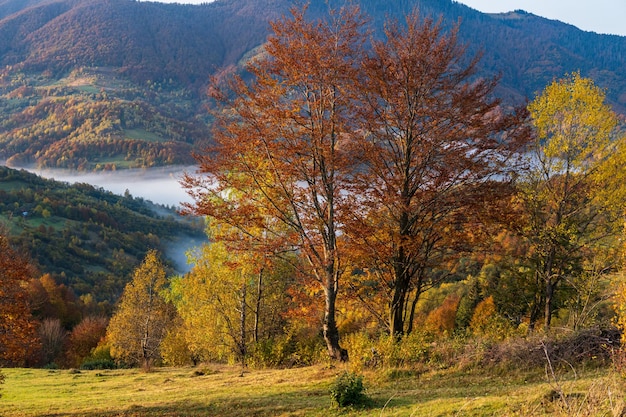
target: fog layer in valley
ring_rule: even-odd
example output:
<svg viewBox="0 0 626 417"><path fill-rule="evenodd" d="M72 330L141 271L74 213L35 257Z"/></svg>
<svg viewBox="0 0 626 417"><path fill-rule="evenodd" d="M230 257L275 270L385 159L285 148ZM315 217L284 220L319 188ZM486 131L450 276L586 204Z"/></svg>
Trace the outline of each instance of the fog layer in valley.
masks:
<svg viewBox="0 0 626 417"><path fill-rule="evenodd" d="M170 206L180 206L182 202L189 202L193 201L180 185L179 181L184 172L195 172L195 166L186 167L175 166L173 167L160 167L140 169L127 169L115 171L97 172L83 172L59 169L26 169L43 177L70 183L87 183L123 196L127 189L133 197L140 197L158 204Z"/></svg>

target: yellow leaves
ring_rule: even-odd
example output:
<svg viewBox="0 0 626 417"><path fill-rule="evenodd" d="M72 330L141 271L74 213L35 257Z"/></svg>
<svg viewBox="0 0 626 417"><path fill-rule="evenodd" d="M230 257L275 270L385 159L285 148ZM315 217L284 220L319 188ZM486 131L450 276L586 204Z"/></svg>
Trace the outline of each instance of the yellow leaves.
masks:
<svg viewBox="0 0 626 417"><path fill-rule="evenodd" d="M622 282L617 288L614 298L614 306L616 314L616 319L615 319L617 327L622 331L622 343L626 343L626 282Z"/></svg>
<svg viewBox="0 0 626 417"><path fill-rule="evenodd" d="M581 77L579 73L573 73L560 80L555 81L544 90L528 107L537 133L538 145L548 159L556 158L554 169L560 171L570 168L580 169L590 161L596 160L605 156L605 149L609 143L617 123L617 118L605 101L605 94L599 87L595 86L591 79Z"/></svg>
<svg viewBox="0 0 626 417"><path fill-rule="evenodd" d="M143 363L144 366L149 367L151 362L159 357L159 345L167 333L168 327L172 319L172 313L171 308L163 297L163 292L167 283L165 269L159 259L156 251L150 250L142 263L134 272L133 279L125 288L117 311L111 319L107 332L107 338L111 345L111 351L113 356L132 363Z"/></svg>

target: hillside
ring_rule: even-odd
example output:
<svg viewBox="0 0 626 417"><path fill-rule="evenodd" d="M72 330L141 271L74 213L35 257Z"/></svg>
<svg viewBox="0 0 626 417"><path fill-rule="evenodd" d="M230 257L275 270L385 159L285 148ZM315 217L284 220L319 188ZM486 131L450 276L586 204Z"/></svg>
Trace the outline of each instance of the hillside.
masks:
<svg viewBox="0 0 626 417"><path fill-rule="evenodd" d="M286 13L295 2L290 0L221 0L201 5L168 4L128 0L0 0L0 68L4 68L0 73L0 158L13 166L59 167L86 170L100 170L191 163L191 153L210 140L209 123L205 103L205 89L210 77L227 67L236 68L266 40L270 21ZM608 98L618 112L626 113L626 37L602 35L581 31L572 26L519 11L494 15L484 14L451 0L404 0L390 3L382 0L359 0L362 7L380 30L385 17L400 17L417 7L424 16L441 17L447 26L461 22L460 36L471 54L482 51L481 76L502 76L498 94L508 103L522 103L554 79L572 71L579 71L607 90ZM326 3L318 1L310 6L310 16L321 16L327 9Z"/></svg>
<svg viewBox="0 0 626 417"><path fill-rule="evenodd" d="M45 179L22 170L15 170L0 166L0 224L8 227L13 245L30 257L41 274L48 273L59 282L71 288L78 295L92 294L95 300L113 302L118 298L132 271L142 260L148 249L155 248L165 253L174 248L184 252L187 239L204 239L203 224L194 225L189 219L179 219L175 212L131 195L119 196L87 184L69 184Z"/></svg>

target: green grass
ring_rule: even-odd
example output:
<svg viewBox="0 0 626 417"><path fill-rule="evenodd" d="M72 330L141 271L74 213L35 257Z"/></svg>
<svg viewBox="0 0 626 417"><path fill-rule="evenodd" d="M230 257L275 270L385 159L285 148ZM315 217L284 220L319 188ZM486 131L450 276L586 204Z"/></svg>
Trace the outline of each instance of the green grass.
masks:
<svg viewBox="0 0 626 417"><path fill-rule="evenodd" d="M8 192L9 192L22 189L29 187L27 186L29 185L22 181L0 181L0 190L2 190Z"/></svg>
<svg viewBox="0 0 626 417"><path fill-rule="evenodd" d="M569 374L557 383L548 383L542 371L497 375L475 372L443 371L418 375L385 372L365 373L364 383L371 401L365 408L333 409L330 404L329 387L343 368L329 369L320 366L281 370L252 370L241 377L237 367L210 366L203 375L195 376L195 368L159 368L148 374L137 370L83 371L76 373L66 370L5 369L6 380L0 401L0 415L4 417L21 416L220 416L228 417L243 416L535 416L619 415L624 406L623 380L608 371L598 370L576 375ZM561 389L567 399L567 404L552 397L555 387Z"/></svg>
<svg viewBox="0 0 626 417"><path fill-rule="evenodd" d="M154 133L147 131L143 129L125 129L125 136L130 139L141 140L151 142L164 142L165 139L158 135Z"/></svg>

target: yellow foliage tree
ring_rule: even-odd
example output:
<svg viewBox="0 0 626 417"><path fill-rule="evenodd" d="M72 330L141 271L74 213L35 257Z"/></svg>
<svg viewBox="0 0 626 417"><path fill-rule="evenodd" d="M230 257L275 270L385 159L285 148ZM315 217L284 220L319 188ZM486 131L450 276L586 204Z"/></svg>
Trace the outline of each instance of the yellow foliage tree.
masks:
<svg viewBox="0 0 626 417"><path fill-rule="evenodd" d="M171 305L167 303L163 295L167 283L165 267L159 259L156 250L151 250L147 254L142 264L135 270L132 281L127 284L122 295L119 305L107 328L107 339L111 346L111 353L114 358L134 364L140 364L148 371L156 359L160 359L160 345L167 333L169 325L172 321L174 316L174 311Z"/></svg>
<svg viewBox="0 0 626 417"><path fill-rule="evenodd" d="M172 283L172 298L183 321L187 343L192 356L204 360L228 360L233 352L238 355L245 355L245 345L248 340L241 340L241 333L246 333L247 327L241 328L241 307L247 308L242 301L242 287L249 283L251 276L241 269L231 268L229 264L229 253L224 244L219 242L214 242L203 247L202 252L192 261L195 265L191 272L185 276L175 279Z"/></svg>
<svg viewBox="0 0 626 417"><path fill-rule="evenodd" d="M615 218L607 209L607 205L598 198L601 188L598 178L604 164L613 146L617 117L605 102L605 93L589 79L574 73L552 83L528 106L536 134L536 141L529 154L531 168L522 183L519 202L523 212L513 227L525 240L529 248L525 261L531 271L535 286L538 290L530 314L530 329L538 321L543 306L544 330L549 331L552 316L558 307L556 300L557 291L563 282L583 273L585 260L619 230L615 226Z"/></svg>

